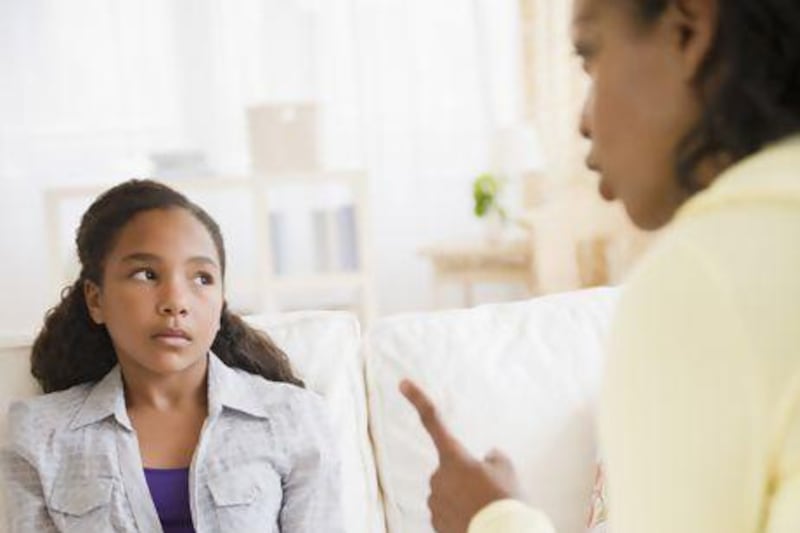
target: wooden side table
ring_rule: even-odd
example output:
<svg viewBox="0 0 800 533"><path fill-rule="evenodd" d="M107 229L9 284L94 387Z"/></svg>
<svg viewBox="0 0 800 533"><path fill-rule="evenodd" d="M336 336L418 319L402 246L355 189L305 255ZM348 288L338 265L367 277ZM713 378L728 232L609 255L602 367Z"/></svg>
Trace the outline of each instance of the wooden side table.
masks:
<svg viewBox="0 0 800 533"><path fill-rule="evenodd" d="M448 242L426 247L420 250L420 254L431 260L434 269L435 289L434 297L437 308L441 303L441 293L444 286L449 283L457 283L462 285L465 306L474 306L474 286L479 283L500 283L524 285L531 296L535 294L537 286L532 246L529 238L493 243L487 241L465 242Z"/></svg>

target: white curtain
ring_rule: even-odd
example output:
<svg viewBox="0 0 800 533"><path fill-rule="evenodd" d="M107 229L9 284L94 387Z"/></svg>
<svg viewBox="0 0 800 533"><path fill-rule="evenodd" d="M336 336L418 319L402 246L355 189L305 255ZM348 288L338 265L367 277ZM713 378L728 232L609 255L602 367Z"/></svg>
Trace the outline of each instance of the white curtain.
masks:
<svg viewBox="0 0 800 533"><path fill-rule="evenodd" d="M596 189L597 176L585 168L585 160L590 145L578 133L579 115L585 98L589 80L574 52L570 33L573 3L548 0L521 0L525 47L525 85L526 115L536 121L540 129L545 150L549 157L549 171L557 184L549 214L551 227L541 233L547 242L537 244L537 253L543 257L552 256L550 273L553 283L549 290L564 290L577 287L579 269L607 271L610 282L622 282L653 240L653 236L634 228L619 202L612 204L602 201ZM605 239L604 265L583 260L583 265L570 263L591 245L583 250L580 243L570 241L569 234L586 243L599 237Z"/></svg>
<svg viewBox="0 0 800 533"><path fill-rule="evenodd" d="M588 78L581 70L578 58L574 55L571 34L571 23L573 2L545 0L520 0L523 7L525 30L526 63L524 67L526 74L525 78L527 115L536 122L542 134L542 141L549 158L549 172L561 182L587 181L588 173L583 163L589 146L578 134L579 116L587 88Z"/></svg>
<svg viewBox="0 0 800 533"><path fill-rule="evenodd" d="M158 1L83 0L66 2L55 0L3 0L0 4L0 108L3 118L0 122L0 168L3 178L25 179L50 184L114 178L141 171L141 158L153 149L176 142L180 135L177 103L179 99L171 28L165 10L166 3Z"/></svg>
<svg viewBox="0 0 800 533"><path fill-rule="evenodd" d="M0 294L30 290L31 310L16 314L2 308L0 324L38 322L42 306L53 297L42 293L41 280L26 282L18 277L35 278L44 258L43 218L36 210L21 210L20 201L38 206L42 187L116 181L148 172L152 152L189 149L203 151L212 172L227 175L249 172L244 108L257 103L316 101L321 109L320 135L323 164L330 169L365 168L370 178L380 304L383 312L426 306L427 267L415 252L425 242L475 230L470 212L469 181L488 167L488 140L495 129L519 121L522 114L517 0L41 0L0 0L0 229L0 247L27 251L16 263L0 283ZM31 234L23 237L9 228L18 227L22 217Z"/></svg>

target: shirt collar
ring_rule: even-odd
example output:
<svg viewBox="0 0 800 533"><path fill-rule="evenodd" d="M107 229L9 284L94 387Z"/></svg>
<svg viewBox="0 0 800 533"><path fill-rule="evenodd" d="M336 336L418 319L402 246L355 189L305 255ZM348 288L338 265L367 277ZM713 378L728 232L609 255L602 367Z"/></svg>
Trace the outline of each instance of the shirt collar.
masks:
<svg viewBox="0 0 800 533"><path fill-rule="evenodd" d="M250 381L238 371L225 365L212 351L208 354L208 400L209 418L215 417L222 411L223 407L239 411L254 417L266 418L270 407L276 398L264 397L263 393L256 393L250 385ZM127 411L124 395L124 388L120 368L117 364L103 379L95 384L70 424L70 429L77 429L113 416L119 424L128 430L133 430Z"/></svg>
<svg viewBox="0 0 800 533"><path fill-rule="evenodd" d="M212 352L210 352L208 370L208 389L209 417L214 416L221 412L223 407L235 410L258 418L267 418L269 414L269 407L276 402L269 395L264 396L263 390L259 391L254 390L248 377L255 377L248 375L243 375L244 371L230 368Z"/></svg>
<svg viewBox="0 0 800 533"><path fill-rule="evenodd" d="M70 423L70 429L77 429L113 416L119 424L129 430L133 429L126 409L122 379L119 365L116 365L98 382L92 388L86 399Z"/></svg>

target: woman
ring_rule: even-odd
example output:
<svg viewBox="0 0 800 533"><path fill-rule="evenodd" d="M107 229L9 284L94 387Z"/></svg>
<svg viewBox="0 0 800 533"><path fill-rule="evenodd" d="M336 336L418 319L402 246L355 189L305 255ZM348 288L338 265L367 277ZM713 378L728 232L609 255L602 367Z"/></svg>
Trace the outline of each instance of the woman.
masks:
<svg viewBox="0 0 800 533"><path fill-rule="evenodd" d="M9 504L9 531L129 531L179 533L196 531L341 532L339 461L322 399L303 388L282 350L227 309L223 291L226 257L220 229L206 212L176 191L154 181L125 182L103 193L84 214L76 238L82 272L48 316L32 350L32 372L47 394L12 405L9 420L10 444L0 463Z"/></svg>
<svg viewBox="0 0 800 533"><path fill-rule="evenodd" d="M593 142L587 165L599 172L602 197L622 200L631 219L641 228L670 228L626 284L612 331L601 421L601 441L606 452L609 483L609 529L615 533L795 533L800 531L800 135L800 3L795 0L575 0L574 45L592 82L581 122L582 133ZM410 382L400 387L419 412L440 453L440 466L431 481L433 523L439 532L504 533L553 531L547 516L516 501L515 477L510 463L499 451L482 461L470 457L441 423L431 402Z"/></svg>

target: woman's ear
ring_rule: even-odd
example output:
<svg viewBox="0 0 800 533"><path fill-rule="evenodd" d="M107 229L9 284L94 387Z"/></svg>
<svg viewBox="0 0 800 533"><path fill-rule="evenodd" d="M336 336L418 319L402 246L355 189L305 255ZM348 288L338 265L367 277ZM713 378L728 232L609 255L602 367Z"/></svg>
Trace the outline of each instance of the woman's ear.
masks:
<svg viewBox="0 0 800 533"><path fill-rule="evenodd" d="M92 281L86 280L83 285L83 292L87 308L92 319L95 323L99 325L104 323L103 313L101 301L101 290L99 286Z"/></svg>
<svg viewBox="0 0 800 533"><path fill-rule="evenodd" d="M673 0L670 4L667 15L673 37L674 49L678 55L684 80L690 83L695 81L707 56L711 51L718 27L718 20L719 0Z"/></svg>

